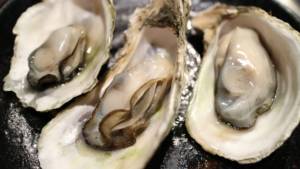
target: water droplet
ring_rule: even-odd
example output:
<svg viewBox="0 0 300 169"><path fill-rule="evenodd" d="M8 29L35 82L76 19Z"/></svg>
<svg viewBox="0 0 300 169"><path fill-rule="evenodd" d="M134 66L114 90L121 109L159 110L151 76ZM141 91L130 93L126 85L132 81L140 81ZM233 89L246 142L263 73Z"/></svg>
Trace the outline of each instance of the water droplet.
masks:
<svg viewBox="0 0 300 169"><path fill-rule="evenodd" d="M19 137L16 138L16 143L22 143L22 139Z"/></svg>
<svg viewBox="0 0 300 169"><path fill-rule="evenodd" d="M6 135L7 137L9 133L8 130L4 130L5 137Z"/></svg>

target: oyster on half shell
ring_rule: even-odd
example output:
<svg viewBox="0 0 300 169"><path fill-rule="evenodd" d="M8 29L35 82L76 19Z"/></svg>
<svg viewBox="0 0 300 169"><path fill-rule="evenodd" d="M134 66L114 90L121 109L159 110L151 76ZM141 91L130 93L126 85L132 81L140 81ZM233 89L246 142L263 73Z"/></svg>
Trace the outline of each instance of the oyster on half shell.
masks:
<svg viewBox="0 0 300 169"><path fill-rule="evenodd" d="M251 163L256 162L266 157L279 147L291 134L300 121L300 98L299 94L300 78L300 34L284 22L255 7L231 6L218 4L192 17L192 27L204 31L204 40L206 44L206 49L190 105L186 117L186 124L189 134L207 151L240 163Z"/></svg>
<svg viewBox="0 0 300 169"><path fill-rule="evenodd" d="M35 5L22 14L18 20L13 30L16 36L14 52L9 73L5 78L4 82L4 91L14 91L24 106L32 107L39 111L46 111L58 108L73 98L87 92L93 88L97 82L97 76L103 64L107 61L114 27L115 13L111 0L45 0Z"/></svg>
<svg viewBox="0 0 300 169"><path fill-rule="evenodd" d="M89 94L81 98L51 121L42 131L38 145L40 165L44 169L54 169L58 168L71 169L80 169L84 168L95 169L140 169L144 167L161 142L169 132L176 114L177 106L179 101L184 58L186 50L185 33L188 2L184 0L180 1L168 0L164 1L158 0L144 8L136 10L130 20L130 26L126 33L126 40L124 46L117 54L117 60L107 74L105 79Z"/></svg>

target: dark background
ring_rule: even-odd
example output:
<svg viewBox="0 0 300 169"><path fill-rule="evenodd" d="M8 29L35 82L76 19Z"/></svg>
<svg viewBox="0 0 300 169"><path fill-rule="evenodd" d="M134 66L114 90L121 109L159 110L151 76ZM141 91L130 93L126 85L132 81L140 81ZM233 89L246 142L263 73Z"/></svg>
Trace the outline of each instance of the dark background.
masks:
<svg viewBox="0 0 300 169"><path fill-rule="evenodd" d="M30 6L38 2L37 0L0 0L0 92L0 169L40 169L37 157L37 149L36 144L42 128L52 117L51 113L47 114L40 114L29 108L23 108L16 97L12 92L3 92L2 88L3 84L2 80L9 70L10 60L13 53L14 36L12 34L12 29L19 15ZM267 158L258 163L249 165L241 165L207 153L194 141L188 135L184 126L184 114L177 117L172 130L168 136L163 142L147 166L147 169L243 169L300 169L300 126L295 130L290 138L278 149ZM118 15L112 53L114 53L122 44L122 32L127 28L128 20L128 16L133 12L136 7L145 5L150 0L115 0ZM227 0L222 2L239 5L250 5L259 6L274 15L291 24L295 29L300 30L300 19L290 11L270 0ZM202 10L218 1L198 0L193 0L193 10L198 11ZM201 35L188 35L188 39L201 54Z"/></svg>

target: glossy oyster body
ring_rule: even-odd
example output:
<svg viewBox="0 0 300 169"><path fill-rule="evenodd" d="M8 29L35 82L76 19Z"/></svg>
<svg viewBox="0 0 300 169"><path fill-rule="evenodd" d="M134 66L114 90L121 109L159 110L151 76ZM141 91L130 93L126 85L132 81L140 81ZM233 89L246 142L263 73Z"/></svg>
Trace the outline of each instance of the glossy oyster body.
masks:
<svg viewBox="0 0 300 169"><path fill-rule="evenodd" d="M299 33L294 30L286 23L268 14L263 10L253 7L236 7L219 4L193 17L192 25L196 28L204 31L205 35L206 50L194 90L194 94L186 118L186 125L189 133L205 150L223 157L242 163L254 163L268 156L281 145L287 139L298 124L300 115L299 106L299 71L299 60L300 38Z"/></svg>
<svg viewBox="0 0 300 169"><path fill-rule="evenodd" d="M58 108L73 98L89 91L94 87L97 82L97 76L103 64L107 61L114 27L115 14L111 0L92 0L87 2L82 0L48 0L39 3L30 8L21 15L16 24L13 31L16 36L15 43L14 52L9 73L4 80L4 91L14 91L25 107L32 107L39 111L47 111Z"/></svg>

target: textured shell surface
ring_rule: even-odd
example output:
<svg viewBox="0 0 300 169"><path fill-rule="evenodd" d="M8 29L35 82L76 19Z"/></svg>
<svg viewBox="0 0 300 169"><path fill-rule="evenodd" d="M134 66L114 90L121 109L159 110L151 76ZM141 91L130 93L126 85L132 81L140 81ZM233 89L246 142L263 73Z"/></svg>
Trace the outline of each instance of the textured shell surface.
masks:
<svg viewBox="0 0 300 169"><path fill-rule="evenodd" d="M84 124L93 116L93 112L96 106L97 102L93 101L89 103L88 95L80 98L73 104L60 113L44 127L40 137L38 145L40 162L43 169L54 169L63 165L65 169L93 168L110 169L114 168L119 169L126 168L137 169L144 168L162 141L166 136L170 130L177 111L180 95L180 91L184 70L183 62L186 50L185 31L186 19L188 12L188 1L168 1L154 1L145 7L136 10L130 19L130 26L126 33L126 40L123 48L117 53L116 62L109 71L102 85L99 85L90 93L96 100L104 94L116 75L124 70L124 63L127 63L141 38L145 34L144 28L149 28L156 31L164 30L171 31L172 36L176 37L175 43L179 46L171 49L171 53L175 55L176 74L172 78L171 89L158 110L151 118L147 127L137 138L136 142L132 145L126 148L110 151L98 149L87 144L82 133ZM91 94L96 91L95 95Z"/></svg>
<svg viewBox="0 0 300 169"><path fill-rule="evenodd" d="M205 150L209 152L243 164L257 162L268 156L286 141L298 124L300 117L298 91L299 93L299 66L300 38L299 33L286 23L270 15L261 9L254 7L236 7L219 4L195 16L192 22L193 26L205 32L204 38L206 45L206 49L190 105L186 115L186 126L189 133ZM215 65L218 48L219 37L238 26L250 28L256 31L268 52L273 63L277 77L277 82L276 95L270 109L264 113L258 116L254 125L248 129L236 129L220 121L216 112L215 103L216 82L217 76Z"/></svg>
<svg viewBox="0 0 300 169"><path fill-rule="evenodd" d="M32 107L38 111L44 112L58 108L75 97L87 92L93 88L97 82L97 76L103 64L107 61L114 28L115 14L114 8L112 3L110 0L98 1L93 1L102 4L101 9L97 9L92 11L80 5L80 1L66 0L53 0L49 1L43 1L31 7L24 12L18 20L13 30L13 32L16 36L14 51L14 55L11 61L11 67L9 73L4 80L4 91L14 91L25 107ZM87 33L89 37L93 37L94 31L93 33L92 28L97 27L102 33L102 37L95 39L96 44L92 51L86 51L86 57L83 69L70 81L47 88L44 90L36 90L32 88L28 82L27 77L29 70L29 63L28 59L32 52L44 43L51 34L54 31L67 26L74 25L74 23L83 27L88 24L92 26L91 30ZM97 10L101 12L95 12Z"/></svg>

